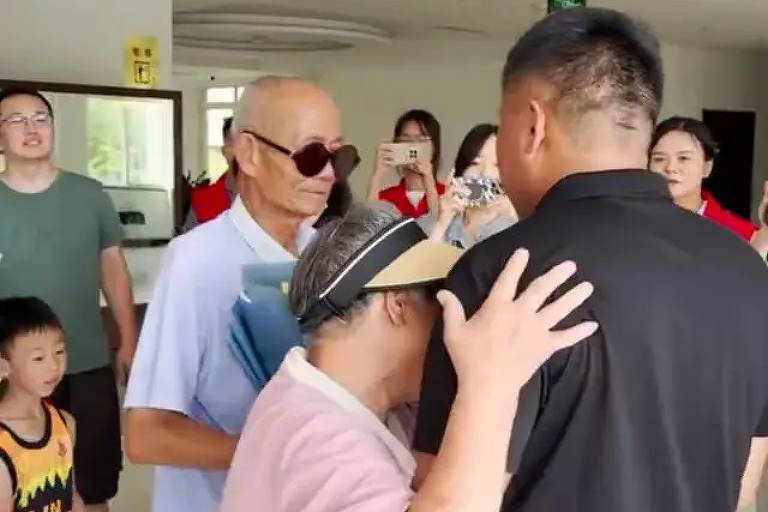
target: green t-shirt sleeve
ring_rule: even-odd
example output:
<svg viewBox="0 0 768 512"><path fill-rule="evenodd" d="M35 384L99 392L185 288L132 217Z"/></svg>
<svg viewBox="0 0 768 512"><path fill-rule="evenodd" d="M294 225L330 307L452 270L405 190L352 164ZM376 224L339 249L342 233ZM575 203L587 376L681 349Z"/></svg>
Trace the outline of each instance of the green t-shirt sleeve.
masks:
<svg viewBox="0 0 768 512"><path fill-rule="evenodd" d="M102 250L114 246L120 245L124 237L124 231L113 203L110 197L104 190L100 190L98 194L99 195L98 204L99 232L100 242Z"/></svg>

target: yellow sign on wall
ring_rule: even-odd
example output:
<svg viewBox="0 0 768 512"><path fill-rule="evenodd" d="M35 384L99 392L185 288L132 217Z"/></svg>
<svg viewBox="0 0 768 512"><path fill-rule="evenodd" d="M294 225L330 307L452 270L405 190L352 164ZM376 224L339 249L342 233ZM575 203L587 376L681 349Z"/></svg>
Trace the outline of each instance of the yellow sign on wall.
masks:
<svg viewBox="0 0 768 512"><path fill-rule="evenodd" d="M156 37L149 36L147 37L133 37L126 40L124 52L124 82L127 87L142 88L148 89L157 87L158 83L159 65L159 45Z"/></svg>

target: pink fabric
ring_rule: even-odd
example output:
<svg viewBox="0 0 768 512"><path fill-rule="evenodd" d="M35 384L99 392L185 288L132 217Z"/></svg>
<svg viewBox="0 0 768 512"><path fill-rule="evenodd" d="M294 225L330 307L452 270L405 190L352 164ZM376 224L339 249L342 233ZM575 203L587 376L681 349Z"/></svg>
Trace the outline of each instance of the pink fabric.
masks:
<svg viewBox="0 0 768 512"><path fill-rule="evenodd" d="M273 512L401 512L408 509L412 493L410 486L413 468L406 468L402 456L377 429L376 422L357 409L363 404L345 403L318 390L318 386L301 382L289 368L293 352L256 400L243 431L226 484L221 512L240 512L248 510L260 510ZM332 381L312 368L320 377ZM301 363L311 368L302 356Z"/></svg>

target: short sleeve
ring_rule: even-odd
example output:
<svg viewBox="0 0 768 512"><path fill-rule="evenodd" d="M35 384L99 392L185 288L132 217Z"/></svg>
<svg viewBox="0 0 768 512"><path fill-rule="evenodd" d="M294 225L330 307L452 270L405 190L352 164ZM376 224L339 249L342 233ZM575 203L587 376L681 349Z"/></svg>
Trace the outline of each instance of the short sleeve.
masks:
<svg viewBox="0 0 768 512"><path fill-rule="evenodd" d="M754 437L768 437L768 404L763 408L763 409Z"/></svg>
<svg viewBox="0 0 768 512"><path fill-rule="evenodd" d="M457 376L443 339L443 323L441 319L436 322L426 354L413 447L417 451L430 454L437 454L447 425L448 419L457 391ZM461 302L468 317L475 312L488 292L489 288L481 284L473 274L473 270L467 259L463 258L452 271L446 283L446 288L452 291Z"/></svg>
<svg viewBox="0 0 768 512"><path fill-rule="evenodd" d="M103 189L98 192L97 207L98 223L99 227L100 247L104 249L115 246L120 245L124 237L123 229L118 215L111 199Z"/></svg>
<svg viewBox="0 0 768 512"><path fill-rule="evenodd" d="M438 453L447 425L451 409L457 393L457 376L443 339L443 324L441 320L435 325L426 355L419 405L417 423L413 446L416 451L434 455ZM446 287L455 293L464 307L467 316L472 315L482 304L488 294L504 260L485 262L477 262L474 266L463 258L450 275ZM507 458L507 470L513 474L519 466L526 445L537 418L539 411L543 379L542 372L538 372L521 391Z"/></svg>
<svg viewBox="0 0 768 512"><path fill-rule="evenodd" d="M190 415L197 387L197 380L200 369L205 337L200 320L206 316L199 306L199 295L194 285L195 281L186 271L173 243L168 249L151 302L148 307L141 333L126 395L125 408L150 408L174 411Z"/></svg>

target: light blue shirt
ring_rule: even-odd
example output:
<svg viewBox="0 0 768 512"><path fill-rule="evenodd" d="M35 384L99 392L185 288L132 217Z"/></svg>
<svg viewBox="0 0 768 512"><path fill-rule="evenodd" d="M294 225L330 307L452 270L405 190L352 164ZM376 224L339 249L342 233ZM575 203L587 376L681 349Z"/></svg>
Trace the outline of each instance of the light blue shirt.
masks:
<svg viewBox="0 0 768 512"><path fill-rule="evenodd" d="M267 234L249 215L238 197L228 212L176 239L169 245L152 300L148 308L131 374L124 407L161 409L178 412L215 429L234 435L240 434L255 396L254 388L228 346L227 338L232 316L232 308L243 287L242 270L245 265L262 262L292 261L294 257ZM227 472L160 466L155 471L152 511L216 512L219 506ZM298 247L303 250L315 232L310 226L303 226L299 234Z"/></svg>

